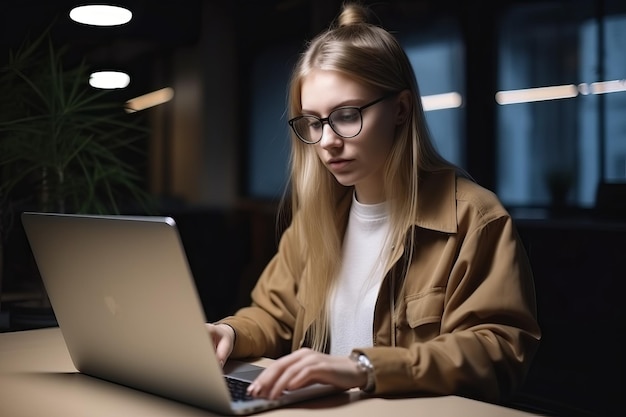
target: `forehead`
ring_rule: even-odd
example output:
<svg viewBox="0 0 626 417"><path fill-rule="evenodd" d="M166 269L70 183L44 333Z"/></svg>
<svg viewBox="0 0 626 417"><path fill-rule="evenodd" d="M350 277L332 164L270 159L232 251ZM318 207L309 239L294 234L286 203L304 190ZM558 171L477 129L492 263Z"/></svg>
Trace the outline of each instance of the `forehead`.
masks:
<svg viewBox="0 0 626 417"><path fill-rule="evenodd" d="M371 89L353 80L340 72L330 70L314 69L302 79L301 88L301 105L303 110L322 111L328 110L338 106L367 98L371 95Z"/></svg>

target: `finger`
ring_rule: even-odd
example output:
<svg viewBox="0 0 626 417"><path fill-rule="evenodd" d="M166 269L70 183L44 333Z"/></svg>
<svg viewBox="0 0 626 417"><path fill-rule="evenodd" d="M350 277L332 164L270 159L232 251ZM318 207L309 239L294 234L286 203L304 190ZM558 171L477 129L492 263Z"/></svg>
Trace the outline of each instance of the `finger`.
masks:
<svg viewBox="0 0 626 417"><path fill-rule="evenodd" d="M352 360L347 357L334 357L322 354L315 356L311 356L304 359L291 369L299 369L292 374L284 387L289 390L293 390L316 383L329 384L344 389L360 386L361 382L361 375L357 370Z"/></svg>
<svg viewBox="0 0 626 417"><path fill-rule="evenodd" d="M286 373L299 359L302 354L295 352L282 357L273 362L259 374L255 380L248 388L248 394L252 396L268 398L272 392L271 388L276 387L279 382L280 377ZM275 397L279 396L283 390L282 385L275 390L278 394L275 394Z"/></svg>
<svg viewBox="0 0 626 417"><path fill-rule="evenodd" d="M222 367L223 367L226 362L231 354L234 347L233 345L233 341L229 335L222 333L222 336L216 346L216 355Z"/></svg>
<svg viewBox="0 0 626 417"><path fill-rule="evenodd" d="M320 368L319 363L326 356L312 351L310 352L302 352L292 358L289 365L278 377L274 384L270 386L269 398L275 399L281 395L287 390L291 390L303 387L311 384L316 381L316 375Z"/></svg>
<svg viewBox="0 0 626 417"><path fill-rule="evenodd" d="M288 368L281 374L278 377L274 384L272 384L267 387L269 391L267 395L269 399L275 399L281 396L288 388L289 384L294 377L299 371L298 363L296 363Z"/></svg>
<svg viewBox="0 0 626 417"><path fill-rule="evenodd" d="M218 344L215 351L216 352L216 356L221 366L223 367L226 362L232 351L232 349L229 345L229 341L228 343L225 339L222 339Z"/></svg>
<svg viewBox="0 0 626 417"><path fill-rule="evenodd" d="M207 324L206 326L208 330L214 346L217 358L222 368L230 355L232 351L233 346L229 336L221 329L217 325Z"/></svg>
<svg viewBox="0 0 626 417"><path fill-rule="evenodd" d="M275 399L282 395L284 391L307 385L315 381L311 370L315 369L316 363L327 358L328 356L307 348L302 348L275 361L262 372L249 387L248 391L249 395ZM327 379L331 380L329 376Z"/></svg>
<svg viewBox="0 0 626 417"><path fill-rule="evenodd" d="M248 388L248 394L254 397L258 397L269 398L271 391L271 387L276 386L281 375L284 371L281 367L274 363L261 372Z"/></svg>

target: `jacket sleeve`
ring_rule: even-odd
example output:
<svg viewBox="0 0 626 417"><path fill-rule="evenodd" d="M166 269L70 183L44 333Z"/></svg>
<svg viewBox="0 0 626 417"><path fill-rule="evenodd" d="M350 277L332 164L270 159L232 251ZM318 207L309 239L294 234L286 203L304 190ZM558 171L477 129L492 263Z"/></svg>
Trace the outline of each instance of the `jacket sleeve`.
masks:
<svg viewBox="0 0 626 417"><path fill-rule="evenodd" d="M251 294L252 302L249 307L245 307L236 312L234 316L226 317L218 322L230 325L236 332L236 342L231 356L235 358L256 357L266 356L272 358L276 358L289 352L299 305L297 298L298 282L301 272L300 257L292 255L298 252L296 239L294 235L293 225L285 230L281 238L277 252L265 268L258 280Z"/></svg>
<svg viewBox="0 0 626 417"><path fill-rule="evenodd" d="M375 369L376 394L408 392L446 395L450 394L461 395L492 401L500 401L521 384L540 340L540 330L537 323L533 277L526 254L509 215L501 214L488 219L482 218L470 226L464 236L451 235L451 245L458 254L451 267L447 284L437 289L442 292L443 307L439 335L430 340L401 347L376 347L357 350L368 356Z"/></svg>

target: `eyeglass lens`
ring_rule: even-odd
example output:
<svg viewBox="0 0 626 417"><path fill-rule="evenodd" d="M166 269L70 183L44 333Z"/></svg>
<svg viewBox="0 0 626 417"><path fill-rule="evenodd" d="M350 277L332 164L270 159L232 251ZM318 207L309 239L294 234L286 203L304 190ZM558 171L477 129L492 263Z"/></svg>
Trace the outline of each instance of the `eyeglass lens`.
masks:
<svg viewBox="0 0 626 417"><path fill-rule="evenodd" d="M322 139L324 121L328 119L328 123L336 134L344 138L350 138L359 134L362 127L362 119L360 109L352 107L340 108L335 110L330 113L327 119L323 119L313 116L303 116L293 121L292 125L298 136L307 143L315 143Z"/></svg>

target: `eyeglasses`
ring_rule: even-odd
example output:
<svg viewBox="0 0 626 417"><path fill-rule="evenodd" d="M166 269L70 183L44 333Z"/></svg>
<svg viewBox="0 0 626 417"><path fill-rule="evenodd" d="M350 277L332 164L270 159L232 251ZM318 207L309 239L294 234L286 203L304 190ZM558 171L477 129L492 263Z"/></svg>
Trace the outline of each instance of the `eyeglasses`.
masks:
<svg viewBox="0 0 626 417"><path fill-rule="evenodd" d="M355 137L361 132L363 124L362 111L367 108L376 104L396 94L395 91L360 107L348 106L335 109L329 113L328 117L324 118L320 118L312 115L304 115L296 117L288 121L289 124L299 139L308 144L314 144L319 142L322 138L324 124L328 124L335 133L339 136L346 139Z"/></svg>

